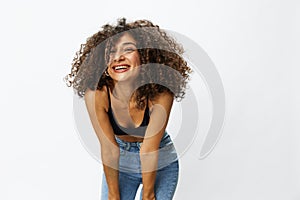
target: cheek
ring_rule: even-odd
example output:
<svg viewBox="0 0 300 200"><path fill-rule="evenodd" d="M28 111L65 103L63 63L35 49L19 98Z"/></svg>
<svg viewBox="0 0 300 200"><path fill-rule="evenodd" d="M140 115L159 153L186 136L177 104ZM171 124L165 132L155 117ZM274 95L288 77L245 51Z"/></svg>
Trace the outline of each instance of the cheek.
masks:
<svg viewBox="0 0 300 200"><path fill-rule="evenodd" d="M140 65L140 59L139 55L135 55L133 58L135 63L138 65Z"/></svg>

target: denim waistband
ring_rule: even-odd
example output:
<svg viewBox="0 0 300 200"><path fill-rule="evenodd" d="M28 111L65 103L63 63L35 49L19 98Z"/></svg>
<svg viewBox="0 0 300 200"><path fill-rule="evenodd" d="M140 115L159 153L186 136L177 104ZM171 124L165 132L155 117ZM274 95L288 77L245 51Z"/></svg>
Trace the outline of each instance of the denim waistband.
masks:
<svg viewBox="0 0 300 200"><path fill-rule="evenodd" d="M122 140L119 138L115 136L116 140L119 145L120 148L128 151L131 147L137 147L139 150L143 142L129 142ZM160 147L161 148L168 144L172 142L168 133L166 132L165 132L161 140Z"/></svg>

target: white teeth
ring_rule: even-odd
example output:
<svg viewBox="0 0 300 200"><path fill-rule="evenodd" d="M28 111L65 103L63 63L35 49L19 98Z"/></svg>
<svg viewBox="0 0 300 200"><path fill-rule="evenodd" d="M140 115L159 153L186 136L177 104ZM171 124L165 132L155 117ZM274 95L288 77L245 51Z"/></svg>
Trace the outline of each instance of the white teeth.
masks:
<svg viewBox="0 0 300 200"><path fill-rule="evenodd" d="M126 69L129 67L125 66L117 66L116 65L115 70Z"/></svg>

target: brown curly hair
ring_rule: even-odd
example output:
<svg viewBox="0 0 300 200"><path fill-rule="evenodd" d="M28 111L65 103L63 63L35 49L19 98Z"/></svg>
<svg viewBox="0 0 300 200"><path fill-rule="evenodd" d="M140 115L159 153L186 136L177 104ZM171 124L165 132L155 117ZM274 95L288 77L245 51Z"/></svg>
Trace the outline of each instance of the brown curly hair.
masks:
<svg viewBox="0 0 300 200"><path fill-rule="evenodd" d="M154 99L157 94L165 91L169 92L179 101L184 97L187 82L189 79L189 75L192 71L182 56L184 52L183 47L171 37L167 35L165 31L161 30L158 26L147 20L139 20L129 23L127 23L125 18L120 18L116 26L108 24L104 25L101 30L87 39L86 43L81 45L80 49L74 58L72 64L71 73L65 76L65 81L69 87L73 86L74 89L80 97L84 96L86 89L96 90L97 89L101 90L104 85L108 85L109 87L113 87L112 79L104 73L107 67L108 55L107 54L116 42L124 33L128 33L136 40L138 52L140 56L141 68L139 79L140 83L135 96L138 107L140 108L144 107L144 102L145 98Z"/></svg>

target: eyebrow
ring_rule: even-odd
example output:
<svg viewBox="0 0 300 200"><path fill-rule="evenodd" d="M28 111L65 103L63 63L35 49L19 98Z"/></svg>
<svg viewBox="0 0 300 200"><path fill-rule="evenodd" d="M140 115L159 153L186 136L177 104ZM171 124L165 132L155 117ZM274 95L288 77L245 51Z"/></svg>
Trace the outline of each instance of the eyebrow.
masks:
<svg viewBox="0 0 300 200"><path fill-rule="evenodd" d="M122 43L122 46L128 45L132 45L136 46L137 45L133 42L126 42Z"/></svg>

